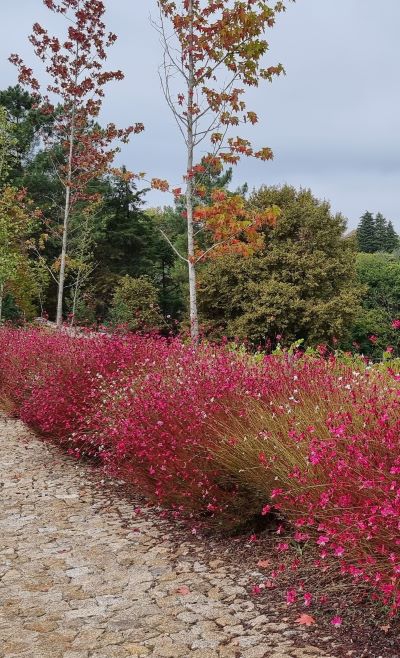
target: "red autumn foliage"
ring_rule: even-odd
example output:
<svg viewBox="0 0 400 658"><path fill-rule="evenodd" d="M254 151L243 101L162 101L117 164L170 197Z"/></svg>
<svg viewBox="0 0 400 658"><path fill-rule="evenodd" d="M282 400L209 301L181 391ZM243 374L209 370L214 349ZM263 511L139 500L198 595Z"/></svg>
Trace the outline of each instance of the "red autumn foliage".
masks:
<svg viewBox="0 0 400 658"><path fill-rule="evenodd" d="M119 150L115 143L117 139L126 143L132 133L140 133L144 126L138 123L125 129L119 129L112 123L101 129L95 122L100 112L105 94L104 89L108 83L125 79L122 71L105 71L104 66L108 49L117 41L117 35L107 32L104 22L105 6L101 0L85 0L81 2L74 0L42 0L49 10L64 17L67 27L65 37L52 36L39 22L34 24L29 39L38 58L44 62L49 80L42 95L41 87L31 68L26 66L19 54L12 54L10 60L18 69L20 83L29 88L37 95L38 107L43 113L55 113L52 133L43 135L49 146L61 144L66 156L66 162L59 166L59 174L65 185L71 188L71 209L78 200L90 198L86 187L91 180L108 172L115 155ZM62 105L62 112L53 106L52 99L56 99ZM67 157L71 148L70 163ZM73 137L72 148L70 141L72 133ZM69 169L74 172L72 178Z"/></svg>

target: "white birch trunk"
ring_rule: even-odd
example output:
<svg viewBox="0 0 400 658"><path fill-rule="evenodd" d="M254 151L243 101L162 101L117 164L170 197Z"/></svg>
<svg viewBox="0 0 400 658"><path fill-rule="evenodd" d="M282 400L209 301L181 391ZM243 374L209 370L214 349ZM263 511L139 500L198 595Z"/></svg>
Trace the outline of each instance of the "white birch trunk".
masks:
<svg viewBox="0 0 400 658"><path fill-rule="evenodd" d="M190 308L190 316L191 336L193 341L197 342L199 338L199 329L197 299L196 272L194 259L195 253L194 234L193 211L193 184L192 173L194 157L193 111L193 98L195 82L194 77L194 65L192 53L190 51L189 56L188 100L187 133L187 176L186 199L188 239L188 265ZM193 1L189 0L189 18L193 20ZM193 35L193 25L190 33Z"/></svg>
<svg viewBox="0 0 400 658"><path fill-rule="evenodd" d="M72 168L73 152L75 132L75 108L72 109L71 126L69 141L69 145L68 166L66 188L64 214L63 226L62 245L58 286L57 312L56 317L56 324L58 328L61 328L63 320L63 305L64 295L65 275L69 224L71 200L72 174Z"/></svg>

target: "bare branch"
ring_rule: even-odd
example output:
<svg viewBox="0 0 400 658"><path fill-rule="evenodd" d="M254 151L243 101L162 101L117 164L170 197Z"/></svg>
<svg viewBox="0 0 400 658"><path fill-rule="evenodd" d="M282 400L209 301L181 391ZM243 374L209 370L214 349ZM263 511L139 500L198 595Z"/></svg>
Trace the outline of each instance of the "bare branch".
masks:
<svg viewBox="0 0 400 658"><path fill-rule="evenodd" d="M158 227L160 232L163 236L169 245L173 250L178 257L182 260L188 264L189 262L189 260L180 254L180 253L173 244L168 237L164 231L159 227Z"/></svg>

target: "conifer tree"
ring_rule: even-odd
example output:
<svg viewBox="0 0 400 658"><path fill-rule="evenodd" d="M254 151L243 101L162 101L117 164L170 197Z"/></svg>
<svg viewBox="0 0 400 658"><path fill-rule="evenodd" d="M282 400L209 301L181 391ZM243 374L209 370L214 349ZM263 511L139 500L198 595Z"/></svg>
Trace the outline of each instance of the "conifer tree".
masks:
<svg viewBox="0 0 400 658"><path fill-rule="evenodd" d="M387 247L387 221L380 211L375 217L375 244L376 246L375 251L380 252L385 252Z"/></svg>
<svg viewBox="0 0 400 658"><path fill-rule="evenodd" d="M373 253L377 251L376 238L375 223L375 219L371 212L366 211L361 218L360 222L357 229L357 233L358 251L366 253Z"/></svg>
<svg viewBox="0 0 400 658"><path fill-rule="evenodd" d="M399 247L399 237L394 228L392 221L389 221L387 225L386 237L385 250L386 252L391 253Z"/></svg>

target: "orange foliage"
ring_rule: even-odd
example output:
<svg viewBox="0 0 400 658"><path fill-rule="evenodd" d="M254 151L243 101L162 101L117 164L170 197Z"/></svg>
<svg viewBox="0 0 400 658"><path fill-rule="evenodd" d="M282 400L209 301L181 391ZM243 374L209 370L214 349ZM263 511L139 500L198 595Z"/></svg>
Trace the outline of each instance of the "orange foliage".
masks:
<svg viewBox="0 0 400 658"><path fill-rule="evenodd" d="M196 261L208 256L214 258L227 252L247 256L261 250L264 246L264 236L261 229L267 226L274 226L280 211L276 206L264 210L252 209L246 207L245 199L240 194L230 195L226 191L218 189L212 193L212 206L198 207L195 211L195 221L203 224L205 229L212 233L215 243L209 250L197 251L196 256Z"/></svg>

